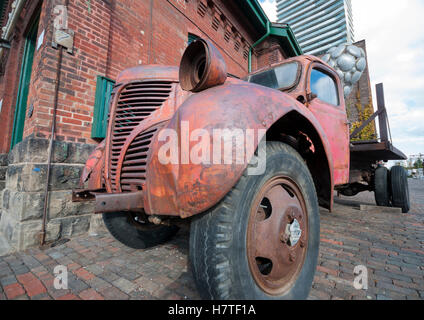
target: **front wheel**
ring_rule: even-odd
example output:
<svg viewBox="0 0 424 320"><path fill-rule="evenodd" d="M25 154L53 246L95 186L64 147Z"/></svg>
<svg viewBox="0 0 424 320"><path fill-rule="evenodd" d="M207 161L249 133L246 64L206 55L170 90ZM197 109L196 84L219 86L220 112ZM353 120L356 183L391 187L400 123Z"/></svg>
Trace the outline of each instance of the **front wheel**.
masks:
<svg viewBox="0 0 424 320"><path fill-rule="evenodd" d="M190 237L190 262L196 284L202 299L227 299L256 300L273 299L277 300L288 299L306 299L310 291L317 264L320 237L319 212L318 202L313 180L308 169L303 160L294 149L282 143L270 142L267 146L267 169L263 176L249 176L245 173L238 183L219 205L192 221Z"/></svg>
<svg viewBox="0 0 424 320"><path fill-rule="evenodd" d="M156 225L140 220L136 214L128 212L118 212L114 213L103 213L103 220L108 230L115 239L127 246L134 249L143 249L153 247L161 244L169 240L178 232L179 228L175 226Z"/></svg>

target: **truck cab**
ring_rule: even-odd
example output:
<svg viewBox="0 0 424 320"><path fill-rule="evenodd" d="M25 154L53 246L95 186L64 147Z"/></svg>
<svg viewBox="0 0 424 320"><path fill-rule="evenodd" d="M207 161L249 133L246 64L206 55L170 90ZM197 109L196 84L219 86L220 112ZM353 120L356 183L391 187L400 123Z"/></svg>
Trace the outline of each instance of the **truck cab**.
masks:
<svg viewBox="0 0 424 320"><path fill-rule="evenodd" d="M334 168L334 183L336 186L348 183L349 179L349 161L350 149L349 124L347 116L342 84L338 75L334 70L319 58L312 56L306 55L292 58L249 75L246 80L253 83L282 91L298 101L306 108L311 111L322 127L330 144Z"/></svg>

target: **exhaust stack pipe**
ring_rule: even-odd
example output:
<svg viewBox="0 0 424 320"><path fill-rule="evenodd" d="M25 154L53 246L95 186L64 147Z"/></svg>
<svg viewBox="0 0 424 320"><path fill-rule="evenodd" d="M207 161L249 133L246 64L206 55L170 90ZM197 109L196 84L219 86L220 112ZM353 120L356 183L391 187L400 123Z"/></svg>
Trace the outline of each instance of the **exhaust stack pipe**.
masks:
<svg viewBox="0 0 424 320"><path fill-rule="evenodd" d="M190 44L183 55L180 65L179 77L180 79L180 84L183 90L195 92L199 92L215 86L224 84L227 78L227 66L220 52L209 40L199 39Z"/></svg>

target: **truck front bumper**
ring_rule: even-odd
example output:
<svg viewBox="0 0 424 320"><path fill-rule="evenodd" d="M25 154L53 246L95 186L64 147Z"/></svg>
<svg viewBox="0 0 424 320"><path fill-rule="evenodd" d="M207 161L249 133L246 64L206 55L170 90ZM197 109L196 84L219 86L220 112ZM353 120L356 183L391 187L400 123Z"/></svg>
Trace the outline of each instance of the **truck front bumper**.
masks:
<svg viewBox="0 0 424 320"><path fill-rule="evenodd" d="M114 212L131 211L133 212L142 211L144 207L144 199L142 190L138 192L124 193L109 194L102 190L74 190L72 194L72 202L95 202L95 214Z"/></svg>

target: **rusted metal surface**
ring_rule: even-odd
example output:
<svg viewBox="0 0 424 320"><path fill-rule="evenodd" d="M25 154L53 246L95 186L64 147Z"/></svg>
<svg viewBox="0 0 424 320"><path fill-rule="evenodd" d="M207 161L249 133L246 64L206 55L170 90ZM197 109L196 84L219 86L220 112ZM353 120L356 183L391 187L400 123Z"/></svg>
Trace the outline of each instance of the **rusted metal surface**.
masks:
<svg viewBox="0 0 424 320"><path fill-rule="evenodd" d="M163 79L172 81L177 82L179 81L179 68L176 66L149 65L148 65L143 65L130 68L125 70L120 73L117 79L117 84L118 86L123 84L141 80L156 80Z"/></svg>
<svg viewBox="0 0 424 320"><path fill-rule="evenodd" d="M100 192L104 192L106 190L91 190L93 189L86 190L80 189L82 190L74 190L72 193L72 201L75 202L80 202L95 201L96 195L95 197L95 193L96 191Z"/></svg>
<svg viewBox="0 0 424 320"><path fill-rule="evenodd" d="M175 115L165 128L176 130L179 137L183 136L180 125L183 121L190 124L189 134L198 129L205 129L212 137L214 128L225 128L231 130L242 128L254 129L256 133L260 129L268 130L277 121L287 114L293 111L298 113L308 120L319 133L327 154L330 154L331 147L325 132L311 111L290 96L279 91L233 79L229 79L224 85L206 90L194 95L179 107ZM247 152L245 158L249 160L243 164L219 165L165 165L160 162L157 156L159 149L166 143L155 140L151 148L152 152L147 169L146 195L147 199L146 211L159 214L179 215L185 217L204 212L222 199L240 178L254 152ZM329 167L332 173L332 158L329 157ZM190 142L190 151L197 142Z"/></svg>
<svg viewBox="0 0 424 320"><path fill-rule="evenodd" d="M199 92L215 86L222 85L227 78L227 68L224 59L218 49L208 40L198 39L193 42L186 50L181 61L179 74L180 84L183 90L195 92Z"/></svg>
<svg viewBox="0 0 424 320"><path fill-rule="evenodd" d="M174 114L176 109L191 93L182 90L178 84L178 68L162 66L140 66L121 73L117 80L118 86L111 107L111 114L106 141L106 146L104 166L104 173L106 186L108 193L137 191L142 189L145 183L146 161L150 149L148 144L153 138L152 133L156 133L161 123L169 121Z"/></svg>
<svg viewBox="0 0 424 320"><path fill-rule="evenodd" d="M318 121L326 136L329 142L330 150L326 150L327 155L331 156L334 168L334 185L340 185L348 182L349 172L349 144L350 140L349 135L349 127L343 95L343 89L338 77L334 70L318 57L307 55L291 58L261 69L252 74L259 73L271 68L275 68L285 63L296 61L301 64L301 75L297 84L293 89L286 93L301 103L302 107L307 107ZM317 68L332 76L336 80L337 84L340 104L339 106L333 106L323 102L316 98L310 100L311 92L310 82L311 76L311 72L313 68Z"/></svg>
<svg viewBox="0 0 424 320"><path fill-rule="evenodd" d="M301 56L286 61L296 60L301 66L301 74L298 85L290 92L282 92L229 77L225 83L194 94L182 89L179 84L177 67L155 66L141 66L124 71L117 80L117 85L111 104L111 115L102 160L96 162L100 154L93 155L84 177L90 176L89 183L100 171L108 193L116 194L143 191L142 196L143 208L147 214L179 216L184 218L201 213L214 206L228 193L241 177L253 155L253 151L246 152L245 163L224 164L223 158L220 164L196 164L190 163L164 164L159 161L158 154L160 149L166 142L157 140L158 133L165 128L175 130L180 140L185 138L184 134L191 136L194 131L204 128L212 138L214 129L233 129L269 130L284 117L295 114L305 120L322 146L322 161L315 164L317 175L314 179L323 190L318 190L325 206L332 208L334 184L347 184L349 177L349 145L346 115L344 106L331 107L315 102L308 102L309 87L308 80L310 70L315 63L325 68L329 68L320 59L310 56ZM189 124L188 132L183 132L181 125L184 122ZM189 151L196 145L198 141L189 141ZM263 136L259 136L254 145L255 149ZM98 187L98 179L91 184Z"/></svg>
<svg viewBox="0 0 424 320"><path fill-rule="evenodd" d="M343 96L343 89L340 81L337 81L340 105L336 106L326 103L316 98L309 102L308 106L316 118L322 125L327 137L328 137L331 150L330 153L333 159L334 173L334 185L340 185L346 183L349 179L349 173L350 153L349 144L350 146L349 126ZM312 93L310 85L311 71L314 68L324 71L328 74L332 75L334 79L338 79L337 73L328 66L317 61L313 61L309 66L308 70L306 73L306 89L307 95Z"/></svg>
<svg viewBox="0 0 424 320"><path fill-rule="evenodd" d="M142 211L144 206L143 201L143 191L138 191L140 192L126 193L102 194L96 194L96 198L95 213L119 212L124 211L131 211L133 212Z"/></svg>
<svg viewBox="0 0 424 320"><path fill-rule="evenodd" d="M102 170L103 166L105 145L107 144L103 140L96 148L90 156L86 163L81 176L80 181L80 187L83 188L85 183L88 181L88 188L91 190L101 189L102 185Z"/></svg>
<svg viewBox="0 0 424 320"><path fill-rule="evenodd" d="M259 191L249 216L247 242L247 255L249 267L256 283L263 291L271 295L281 295L288 291L294 283L304 263L308 244L308 215L305 202L299 187L288 178L281 176L268 181Z"/></svg>

